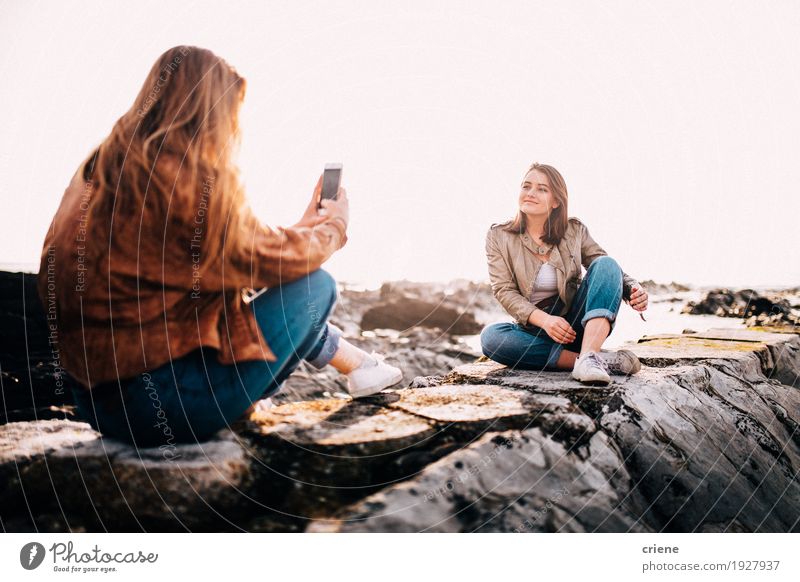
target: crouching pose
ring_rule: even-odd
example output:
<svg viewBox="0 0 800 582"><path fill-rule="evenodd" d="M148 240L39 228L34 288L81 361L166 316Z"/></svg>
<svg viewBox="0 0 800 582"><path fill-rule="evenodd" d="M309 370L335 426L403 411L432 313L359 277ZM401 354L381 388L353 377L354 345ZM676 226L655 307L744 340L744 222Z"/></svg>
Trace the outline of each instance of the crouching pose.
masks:
<svg viewBox="0 0 800 582"><path fill-rule="evenodd" d="M622 298L640 313L647 308L648 294L637 281L624 273L616 261L593 240L585 224L576 218L568 216L566 183L560 173L552 166L533 163L523 180L518 200L519 210L515 218L505 223L491 226L487 234L486 249L489 273L493 293L503 307L514 319L514 323L497 323L487 326L481 333L482 352L490 359L514 368L537 370L572 370L573 378L586 383L609 384L611 373L634 374L640 370L640 362L629 350L609 351L600 348L613 329ZM582 279L582 266L588 269Z"/></svg>
<svg viewBox="0 0 800 582"><path fill-rule="evenodd" d="M180 45L165 52L153 66L132 107L115 124L109 136L80 165L66 191L46 237L40 269L39 292L48 309L64 369L78 381L74 394L80 414L99 432L142 446L170 447L177 443L203 440L241 416L257 402L266 401L304 359L317 369L329 364L347 376L347 386L353 398L371 394L402 380L401 370L384 363L381 354L363 352L341 337L341 330L327 322L337 299L336 281L320 266L346 243L349 217L347 193L340 188L338 199L321 201L325 212L318 212L321 182L317 186L302 218L293 226L270 228L255 218L245 201L233 155L239 139L238 112L245 93L245 81L231 66L208 50ZM253 297L250 289L267 289Z"/></svg>

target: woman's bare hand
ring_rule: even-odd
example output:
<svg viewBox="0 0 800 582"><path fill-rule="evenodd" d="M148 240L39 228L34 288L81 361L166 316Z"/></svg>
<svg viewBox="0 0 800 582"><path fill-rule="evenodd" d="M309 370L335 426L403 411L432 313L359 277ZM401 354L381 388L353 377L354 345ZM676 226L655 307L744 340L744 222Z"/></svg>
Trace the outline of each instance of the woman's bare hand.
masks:
<svg viewBox="0 0 800 582"><path fill-rule="evenodd" d="M336 200L326 199L321 200L322 209L319 212L325 220L342 219L346 231L349 221L349 202L345 189L340 187L337 196Z"/></svg>
<svg viewBox="0 0 800 582"><path fill-rule="evenodd" d="M328 220L328 217L318 213L318 205L320 198L322 187L322 176L321 174L314 189L311 200L307 206L302 217L293 227L314 227Z"/></svg>
<svg viewBox="0 0 800 582"><path fill-rule="evenodd" d="M642 312L647 309L648 301L648 295L645 289L640 286L632 287L631 295L628 302L631 307L638 312Z"/></svg>
<svg viewBox="0 0 800 582"><path fill-rule="evenodd" d="M573 342L576 338L576 333L569 324L566 319L558 316L548 315L542 327L553 340L559 343L566 344Z"/></svg>

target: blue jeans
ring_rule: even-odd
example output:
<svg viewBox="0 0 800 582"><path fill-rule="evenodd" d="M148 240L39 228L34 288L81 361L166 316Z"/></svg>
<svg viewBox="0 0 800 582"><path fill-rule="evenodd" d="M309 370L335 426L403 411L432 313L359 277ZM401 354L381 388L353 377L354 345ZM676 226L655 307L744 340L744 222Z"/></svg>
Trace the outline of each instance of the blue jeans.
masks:
<svg viewBox="0 0 800 582"><path fill-rule="evenodd" d="M303 358L319 370L329 363L337 349L341 330L327 322L337 299L336 282L326 271L319 269L297 280L269 289L254 299L250 305L267 343L277 357L277 361L252 361L223 365L218 362L214 348L201 348L158 368L104 387L102 391L79 389L73 391L79 412L99 433L143 447L160 447L166 455L178 443L203 441L239 418L252 403L275 393Z"/></svg>
<svg viewBox="0 0 800 582"><path fill-rule="evenodd" d="M614 259L608 256L600 256L591 263L565 318L576 333L576 339L568 344L562 344L552 339L543 328L532 325L523 326L516 323L498 323L487 326L481 333L481 342L483 354L494 361L517 369L554 370L563 349L580 353L585 323L596 317L608 318L613 331L622 298L622 270ZM545 310L552 314L558 314L565 305L560 297L552 308Z"/></svg>

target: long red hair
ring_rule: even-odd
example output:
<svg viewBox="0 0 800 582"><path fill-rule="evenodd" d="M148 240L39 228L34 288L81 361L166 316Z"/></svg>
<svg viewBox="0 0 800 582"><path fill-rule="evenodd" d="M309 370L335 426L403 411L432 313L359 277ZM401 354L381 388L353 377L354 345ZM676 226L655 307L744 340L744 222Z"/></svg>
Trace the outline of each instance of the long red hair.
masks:
<svg viewBox="0 0 800 582"><path fill-rule="evenodd" d="M83 164L83 176L91 186L87 217L89 236L95 237L94 250L102 253L100 241L111 242L112 233L119 233L129 221L139 224L147 207L148 216L163 216L165 221L191 224L202 214L203 264L216 260L233 245L243 244L238 228L239 211L244 203L244 195L234 158L240 142L238 114L246 89L246 82L232 66L209 50L192 46L176 46L164 52L151 68L131 108L118 119L108 136Z"/></svg>

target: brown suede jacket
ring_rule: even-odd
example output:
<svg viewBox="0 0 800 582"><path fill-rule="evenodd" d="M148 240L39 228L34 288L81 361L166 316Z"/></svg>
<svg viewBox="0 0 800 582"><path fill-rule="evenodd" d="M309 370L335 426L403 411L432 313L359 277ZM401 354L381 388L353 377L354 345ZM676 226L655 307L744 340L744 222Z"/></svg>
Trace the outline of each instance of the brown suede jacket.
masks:
<svg viewBox="0 0 800 582"><path fill-rule="evenodd" d="M201 347L216 348L218 361L224 364L252 360L276 361L257 324L252 308L245 303L249 290L275 286L295 280L315 270L348 240L342 219L329 220L316 227L268 227L256 219L248 207L244 211L239 236L246 237L248 250L244 256L227 256L217 264L200 267L190 229L164 216L156 203L142 206L140 220L114 222L111 240L87 240L87 205L93 184L80 168L70 181L44 241L38 284L50 328L51 343L56 341L63 367L83 385L90 388L102 383L128 378L158 367Z"/></svg>
<svg viewBox="0 0 800 582"><path fill-rule="evenodd" d="M493 294L505 310L521 325L526 325L532 312L539 308L529 301L533 284L543 263L534 252L534 245L528 235L508 232L499 225L493 225L488 231L486 239L486 251L490 280ZM564 304L560 316L566 315L582 280L581 266L588 268L594 259L608 253L592 239L585 224L575 217L569 217L568 227L563 237L551 253L550 262L556 269L558 294ZM623 299L629 299L632 287L639 284L635 279L623 272Z"/></svg>

